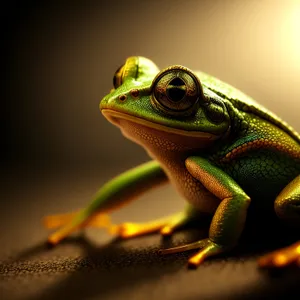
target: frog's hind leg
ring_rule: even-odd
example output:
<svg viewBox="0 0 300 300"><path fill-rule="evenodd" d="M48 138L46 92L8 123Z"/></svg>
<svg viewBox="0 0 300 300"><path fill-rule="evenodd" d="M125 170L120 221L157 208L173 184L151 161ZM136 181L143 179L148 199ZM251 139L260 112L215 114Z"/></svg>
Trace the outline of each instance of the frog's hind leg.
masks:
<svg viewBox="0 0 300 300"><path fill-rule="evenodd" d="M275 211L279 218L290 223L294 227L300 229L300 175L299 175L284 188L278 196L275 201ZM291 264L297 264L300 268L300 241L290 246L268 254L264 256L259 259L259 267L284 267Z"/></svg>

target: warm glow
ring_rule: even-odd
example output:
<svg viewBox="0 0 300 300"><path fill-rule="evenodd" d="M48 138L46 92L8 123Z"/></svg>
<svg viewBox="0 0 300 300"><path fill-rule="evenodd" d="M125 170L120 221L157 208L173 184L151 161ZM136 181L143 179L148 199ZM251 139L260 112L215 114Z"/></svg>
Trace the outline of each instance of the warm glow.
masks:
<svg viewBox="0 0 300 300"><path fill-rule="evenodd" d="M294 67L300 68L300 1L296 1L288 8L286 16L283 25L281 34L283 35L281 37L283 44L281 45L290 63L295 64Z"/></svg>

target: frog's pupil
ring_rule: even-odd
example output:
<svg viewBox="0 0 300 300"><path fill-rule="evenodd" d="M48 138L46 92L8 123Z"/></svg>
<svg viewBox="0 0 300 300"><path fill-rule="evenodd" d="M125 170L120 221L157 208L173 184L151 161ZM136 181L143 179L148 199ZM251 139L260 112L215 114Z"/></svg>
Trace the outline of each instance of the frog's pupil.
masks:
<svg viewBox="0 0 300 300"><path fill-rule="evenodd" d="M184 82L181 78L177 77L173 79L172 79L170 83L168 84L175 86L181 86L186 84Z"/></svg>
<svg viewBox="0 0 300 300"><path fill-rule="evenodd" d="M170 82L167 88L167 94L170 100L171 100L174 102L178 102L182 100L186 94L186 87L184 82L181 78L177 77Z"/></svg>

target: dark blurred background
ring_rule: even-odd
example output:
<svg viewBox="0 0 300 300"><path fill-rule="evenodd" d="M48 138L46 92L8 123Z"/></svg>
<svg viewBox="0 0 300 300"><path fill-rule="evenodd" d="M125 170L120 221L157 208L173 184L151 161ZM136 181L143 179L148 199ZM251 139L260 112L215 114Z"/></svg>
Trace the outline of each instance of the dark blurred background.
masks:
<svg viewBox="0 0 300 300"><path fill-rule="evenodd" d="M48 164L98 166L120 163L130 160L133 164L146 159L143 150L123 138L118 131L101 116L98 107L101 98L108 93L112 86L112 78L116 69L123 63L128 56L141 55L150 58L162 68L172 64L181 64L193 69L205 71L237 87L279 115L299 131L299 103L300 95L299 81L300 71L300 2L275 0L257 1L202 1L130 1L115 1L35 2L11 5L2 11L7 22L2 26L6 34L4 41L6 70L4 74L6 91L5 100L9 107L8 113L4 116L8 124L5 158L14 163L28 163L36 166Z"/></svg>
<svg viewBox="0 0 300 300"><path fill-rule="evenodd" d="M238 287L241 296L246 289L251 295L258 282L268 290L286 289L286 285L279 286L278 281L269 285L266 278L257 271L255 259L251 257L245 261L214 261L212 265L206 265L195 273L186 273L185 263L188 256L168 258L167 263L150 253L147 247L160 247L159 236L128 243L129 250L121 258L118 251L107 249L111 256L105 260L100 252L97 256L101 266L94 279L78 280L72 276L62 283L59 274L80 269L86 257L76 247L65 245L49 253L39 246L46 240L48 233L41 225L40 220L44 215L70 211L86 205L94 192L111 177L148 159L143 149L124 138L119 130L105 120L98 108L101 98L111 90L113 74L128 56L141 55L150 58L161 68L174 64L181 64L192 69L207 72L238 88L277 114L299 131L300 71L300 1L265 0L261 1L219 0L115 1L10 1L1 5L2 79L3 86L1 93L4 104L1 112L2 132L0 224L1 245L0 274L12 279L0 286L5 291L3 299L20 299L21 295L30 295L30 299L83 299L85 294L100 295L116 297L134 282L147 282L127 289L128 299L137 299L140 292L143 299L160 296L166 299L198 299L198 295L220 299L220 294L229 295ZM139 201L112 216L116 222L131 221L142 221L179 210L184 203L170 186L148 194ZM110 237L98 230L88 232L90 241L105 246ZM6 264L1 267L1 261L16 256L17 265ZM204 280L200 290L197 285L185 288L200 278ZM115 267L115 273L111 269L107 278L107 266L101 265L103 261ZM170 266L176 273L162 276ZM131 247L136 247L139 254L132 254ZM113 284L116 277L120 288L116 289ZM170 280L177 289L171 293ZM33 279L28 279L29 274L39 274ZM17 262L26 259L26 266ZM132 263L137 271L130 270ZM99 284L106 277L104 286ZM154 270L149 276L149 268Z"/></svg>

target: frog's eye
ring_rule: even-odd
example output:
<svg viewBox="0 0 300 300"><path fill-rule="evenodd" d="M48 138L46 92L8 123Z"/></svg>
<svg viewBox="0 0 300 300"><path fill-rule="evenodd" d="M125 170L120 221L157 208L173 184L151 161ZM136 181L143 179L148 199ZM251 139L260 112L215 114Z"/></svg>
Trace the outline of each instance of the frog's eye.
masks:
<svg viewBox="0 0 300 300"><path fill-rule="evenodd" d="M124 65L123 65L119 67L115 73L113 79L113 85L115 89L119 87L122 83L123 81Z"/></svg>
<svg viewBox="0 0 300 300"><path fill-rule="evenodd" d="M152 103L161 110L167 113L178 115L179 114L185 114L191 111L197 102L199 98L203 97L202 88L199 79L195 76L193 72L186 68L181 66L173 66L164 70L157 75L152 84Z"/></svg>

